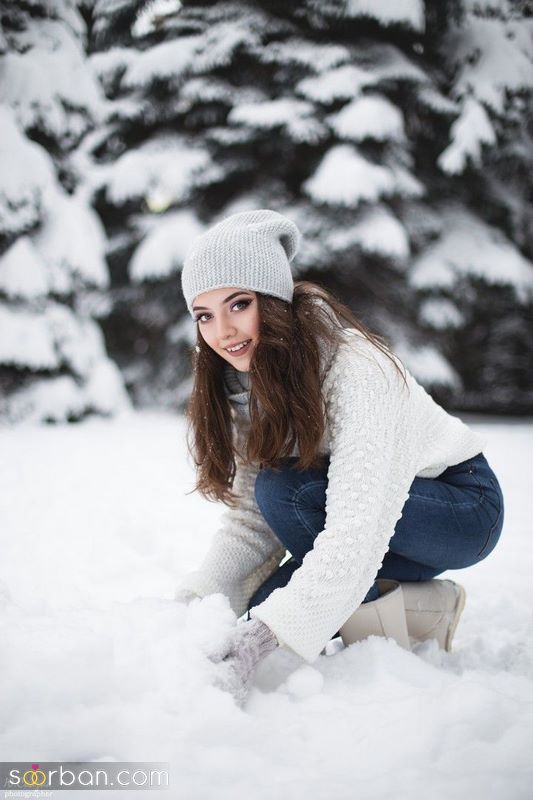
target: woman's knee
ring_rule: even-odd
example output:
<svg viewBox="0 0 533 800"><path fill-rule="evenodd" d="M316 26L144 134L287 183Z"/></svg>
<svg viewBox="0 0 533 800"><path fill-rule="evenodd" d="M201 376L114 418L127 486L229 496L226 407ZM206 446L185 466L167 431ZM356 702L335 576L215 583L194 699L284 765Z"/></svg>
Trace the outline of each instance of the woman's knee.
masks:
<svg viewBox="0 0 533 800"><path fill-rule="evenodd" d="M271 507L273 502L279 501L282 497L288 495L289 483L284 465L282 465L279 469L275 470L271 468L264 468L259 471L256 477L254 489L254 493L257 504L262 511Z"/></svg>

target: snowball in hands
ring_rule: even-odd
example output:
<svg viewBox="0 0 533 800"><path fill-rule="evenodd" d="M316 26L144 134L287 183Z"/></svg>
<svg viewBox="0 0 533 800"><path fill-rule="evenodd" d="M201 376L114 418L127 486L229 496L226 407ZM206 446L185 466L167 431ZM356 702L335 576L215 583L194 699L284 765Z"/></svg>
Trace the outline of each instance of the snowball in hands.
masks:
<svg viewBox="0 0 533 800"><path fill-rule="evenodd" d="M187 605L195 599L199 598L199 595L196 593L186 589L180 589L178 588L174 595L174 600Z"/></svg>
<svg viewBox="0 0 533 800"><path fill-rule="evenodd" d="M253 619L238 624L235 629L235 634L230 642L226 653L221 661L227 669L219 678L218 685L223 689L232 693L240 707L244 705L250 688L255 670L259 662L267 655L278 647L278 641L270 629L261 620Z"/></svg>

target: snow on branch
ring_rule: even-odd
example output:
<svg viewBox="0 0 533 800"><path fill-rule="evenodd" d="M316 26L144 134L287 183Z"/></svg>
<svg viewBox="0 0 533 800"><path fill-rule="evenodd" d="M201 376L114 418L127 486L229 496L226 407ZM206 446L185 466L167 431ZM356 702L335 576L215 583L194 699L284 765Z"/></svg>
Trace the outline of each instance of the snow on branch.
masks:
<svg viewBox="0 0 533 800"><path fill-rule="evenodd" d="M439 240L425 250L414 262L409 275L409 283L417 289L434 288L452 290L459 278L465 276L471 276L484 280L487 284L512 286L519 301L526 304L533 296L533 264L524 257L512 242L507 239L501 231L487 224L471 212L460 206L452 206L441 211L444 231Z"/></svg>
<svg viewBox="0 0 533 800"><path fill-rule="evenodd" d="M0 88L0 234L5 240L0 262L0 360L2 383L0 395L0 420L9 422L76 419L92 411L106 413L130 406L118 370L107 358L103 336L96 323L79 309L85 288L106 289L110 283L105 258L106 238L102 222L89 204L94 178L83 182L77 169L84 162L83 147L75 164L70 158L73 149L96 123L102 122L107 104L97 78L85 59L85 23L73 0L23 3L17 14L5 15L6 37L0 60L2 79Z"/></svg>
<svg viewBox="0 0 533 800"><path fill-rule="evenodd" d="M281 98L274 100L256 103L248 103L236 106L228 116L228 122L236 124L241 124L261 128L272 128L287 125L296 117L309 116L313 114L314 108L312 104L291 98Z"/></svg>
<svg viewBox="0 0 533 800"><path fill-rule="evenodd" d="M512 18L511 7L506 4L470 4L464 23L451 27L441 47L448 70L454 76L451 96L459 105L461 111L450 132L451 142L437 160L441 169L448 174L458 174L463 172L469 163L479 166L482 161L483 145L494 147L498 141L493 123L496 119L499 123L505 119L510 98L514 95L529 94L533 91L533 40L530 27L524 22Z"/></svg>
<svg viewBox="0 0 533 800"><path fill-rule="evenodd" d="M10 307L4 304L0 304L0 365L8 365L36 370L53 370L59 368L60 360L50 331L48 317L44 314L37 314L33 312Z"/></svg>
<svg viewBox="0 0 533 800"><path fill-rule="evenodd" d="M228 82L214 77L201 76L187 80L180 89L178 102L176 108L181 112L186 111L197 103L204 103L219 102L231 107L239 103L248 103L259 102L266 99L265 93L258 88L249 86L235 87Z"/></svg>
<svg viewBox="0 0 533 800"><path fill-rule="evenodd" d="M26 308L12 307L0 302L0 364L14 366L20 369L39 371L55 371L61 368L67 368L81 383L90 380L94 370L107 361L103 336L97 324L92 319L85 317L77 317L69 308L49 300L44 307Z"/></svg>
<svg viewBox="0 0 533 800"><path fill-rule="evenodd" d="M246 17L231 22L220 23L212 27L208 27L204 33L181 37L158 44L138 54L136 59L128 66L122 80L124 87L148 87L155 79L178 80L188 75L196 75L230 63L239 47L251 47L260 43L259 34L252 31L246 26Z"/></svg>
<svg viewBox="0 0 533 800"><path fill-rule="evenodd" d="M437 113L442 114L458 114L460 107L457 102L453 101L440 92L435 86L422 86L417 87L416 95L419 102Z"/></svg>
<svg viewBox="0 0 533 800"><path fill-rule="evenodd" d="M378 77L372 72L356 65L350 64L326 71L319 75L303 79L296 84L295 91L307 99L325 104L329 104L339 100L347 100L359 95L364 87L372 85L378 81Z"/></svg>
<svg viewBox="0 0 533 800"><path fill-rule="evenodd" d="M326 120L331 127L339 137L346 140L359 141L369 138L382 141L389 140L406 141L402 112L385 97L379 96L366 95L355 99L346 105L337 113L329 116Z"/></svg>
<svg viewBox="0 0 533 800"><path fill-rule="evenodd" d="M20 236L0 259L0 293L11 299L21 299L32 300L45 297L49 290L49 285L46 268L44 261L34 246L30 238L26 236Z"/></svg>
<svg viewBox="0 0 533 800"><path fill-rule="evenodd" d="M418 315L421 322L436 330L447 330L451 328L460 328L464 323L464 316L450 299L445 297L429 297L421 302Z"/></svg>
<svg viewBox="0 0 533 800"><path fill-rule="evenodd" d="M110 50L91 54L88 58L88 62L94 73L105 88L111 85L118 75L125 72L139 57L139 53L134 48L118 47L112 47Z"/></svg>
<svg viewBox="0 0 533 800"><path fill-rule="evenodd" d="M469 160L475 165L480 166L482 158L482 148L483 144L492 145L496 143L496 135L490 119L483 106L473 98L469 97L465 101L460 114L450 128L451 144L438 156L437 163L442 170L449 174L458 174L463 172Z"/></svg>
<svg viewBox="0 0 533 800"><path fill-rule="evenodd" d="M203 231L204 227L193 212L187 209L169 213L157 219L156 224L137 248L129 265L129 273L132 280L136 282L141 282L148 279L160 279L164 278L180 269L188 248L194 239Z"/></svg>
<svg viewBox="0 0 533 800"><path fill-rule="evenodd" d="M156 32L165 18L172 18L178 13L181 6L180 0L152 0L152 2L146 3L144 7L138 15L132 27L132 35L137 38Z"/></svg>
<svg viewBox="0 0 533 800"><path fill-rule="evenodd" d="M44 212L44 195L52 188L57 188L54 166L50 157L43 148L27 139L18 128L12 111L5 106L0 105L0 129L3 133L0 137L0 233L11 236L30 229L39 223Z"/></svg>
<svg viewBox="0 0 533 800"><path fill-rule="evenodd" d="M462 382L459 375L453 368L448 360L432 345L418 346L414 347L405 341L394 343L394 351L414 376L424 387L439 386L446 386L457 390L461 388Z"/></svg>
<svg viewBox="0 0 533 800"><path fill-rule="evenodd" d="M186 200L193 178L199 171L208 167L211 161L207 150L193 148L182 139L177 137L161 137L143 144L140 148L130 150L118 158L108 170L106 178L107 182L107 196L109 201L116 205L121 205L130 200L144 197L148 199L165 196L167 205Z"/></svg>
<svg viewBox="0 0 533 800"><path fill-rule="evenodd" d="M50 201L46 223L34 238L34 244L47 266L49 272L51 290L57 294L69 294L79 289L90 287L106 288L110 283L105 258L106 239L102 223L94 210L83 203L76 196L72 197L58 192Z"/></svg>
<svg viewBox="0 0 533 800"><path fill-rule="evenodd" d="M401 25L421 33L425 31L425 10L423 0L396 0L392 2L388 0L346 0L338 15L348 18L368 17L377 21L385 27L392 25Z"/></svg>
<svg viewBox="0 0 533 800"><path fill-rule="evenodd" d="M13 424L22 421L32 424L43 422L65 423L72 420L77 420L90 413L113 415L131 410L131 403L123 387L122 379L118 369L109 359L104 358L95 365L84 384L80 385L70 376L64 375L47 378L37 378L29 385L16 391L7 402L0 400L0 419L4 419Z"/></svg>
<svg viewBox="0 0 533 800"><path fill-rule="evenodd" d="M13 108L19 123L23 129L39 128L55 139L69 139L76 141L103 112L103 96L98 82L85 61L80 45L68 27L59 21L43 19L12 39L18 40L20 52L13 50L1 56L2 78L0 85L0 103L5 103Z"/></svg>
<svg viewBox="0 0 533 800"><path fill-rule="evenodd" d="M291 138L296 141L316 144L327 136L327 128L316 118L314 106L306 101L289 98L282 98L274 100L254 103L244 103L235 107L228 115L228 123L246 125L252 128L271 129L278 127L284 127Z"/></svg>
<svg viewBox="0 0 533 800"><path fill-rule="evenodd" d="M389 43L367 41L357 52L358 57L363 58L366 67L374 73L378 82L392 80L396 84L401 82L425 85L431 85L431 77L428 72L417 65L404 54L399 47Z"/></svg>
<svg viewBox="0 0 533 800"><path fill-rule="evenodd" d="M410 247L407 232L401 223L385 205L377 205L365 209L352 224L346 227L334 229L325 238L325 246L335 252L343 252L357 246L365 252L372 253L395 259L397 263L403 263L409 255Z"/></svg>
<svg viewBox="0 0 533 800"><path fill-rule="evenodd" d="M276 63L284 65L298 65L306 67L316 73L320 73L346 63L351 59L350 51L342 45L331 44L321 45L302 39L292 37L284 41L273 41L259 48L256 54L259 60L264 63Z"/></svg>
<svg viewBox="0 0 533 800"><path fill-rule="evenodd" d="M504 21L493 18L482 19L470 14L466 25L451 32L446 43L446 48L449 64L458 71L452 93L453 97L460 98L472 95L498 114L503 113L507 91L533 90L533 40L530 27L523 23L513 20Z"/></svg>
<svg viewBox="0 0 533 800"><path fill-rule="evenodd" d="M355 208L362 201L374 202L385 196L396 194L407 196L419 196L423 191L423 187L414 177L401 167L381 166L371 162L358 153L352 145L342 144L331 148L322 159L316 171L303 185L304 190L315 202L333 205L342 205Z"/></svg>
<svg viewBox="0 0 533 800"><path fill-rule="evenodd" d="M203 37L195 35L174 40L163 42L137 54L136 58L128 65L122 80L122 86L132 88L144 88L150 85L156 79L180 78L192 70L194 60L202 45Z"/></svg>

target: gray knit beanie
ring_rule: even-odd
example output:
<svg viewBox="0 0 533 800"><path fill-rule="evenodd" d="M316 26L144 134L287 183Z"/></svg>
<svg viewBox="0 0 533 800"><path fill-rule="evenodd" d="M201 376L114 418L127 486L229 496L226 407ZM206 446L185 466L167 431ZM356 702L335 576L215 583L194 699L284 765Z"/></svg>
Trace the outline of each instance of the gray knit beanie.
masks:
<svg viewBox="0 0 533 800"><path fill-rule="evenodd" d="M224 219L201 235L195 240L186 255L181 276L181 285L189 313L193 316L192 305L195 298L202 292L227 286L234 286L274 296L292 302L294 286L290 265L299 247L301 235L296 225L282 214L271 210L262 209L236 213Z"/></svg>

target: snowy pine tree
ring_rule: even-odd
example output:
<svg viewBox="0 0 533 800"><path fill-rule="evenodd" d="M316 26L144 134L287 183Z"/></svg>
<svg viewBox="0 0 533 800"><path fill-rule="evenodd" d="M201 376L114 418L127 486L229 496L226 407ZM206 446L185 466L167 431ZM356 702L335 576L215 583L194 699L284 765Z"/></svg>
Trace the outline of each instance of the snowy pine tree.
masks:
<svg viewBox="0 0 533 800"><path fill-rule="evenodd" d="M445 36L438 42L437 51L450 85L446 91L458 108L449 130L448 143L436 160L439 168L450 180L436 207L441 223L438 237L414 259L408 282L420 291L419 324L441 333L442 346L454 364L459 364L464 387L456 399L461 408L530 411L533 406L533 352L531 303L533 292L533 244L531 195L533 187L533 149L531 139L531 120L533 80L533 18L529 4L504 0L465 0L461 17L451 20Z"/></svg>
<svg viewBox="0 0 533 800"><path fill-rule="evenodd" d="M83 46L84 24L73 2L66 0L35 0L29 3L4 3L0 15L2 30L0 57L0 311L0 419L10 422L23 420L54 421L77 419L91 412L108 414L129 404L119 372L107 356L103 337L98 325L83 308L83 294L87 287L103 289L109 284L105 256L105 234L101 222L78 188L67 158L70 151L103 112L103 98L98 84L86 66Z"/></svg>
<svg viewBox="0 0 533 800"><path fill-rule="evenodd" d="M498 1L451 0L435 5L416 0L399 4L358 0L308 0L299 4L230 2L207 3L164 0L143 4L85 2L91 37L91 62L108 98L107 125L83 142L83 170L90 176L92 197L110 238L111 306L102 322L110 348L122 367L137 400L174 402L187 396L185 352L194 332L179 292L179 266L190 240L208 224L243 208L271 207L285 213L301 227L304 238L294 277L319 281L331 288L365 321L388 338L414 374L440 398L459 408L527 409L531 381L529 313L531 309L533 268L527 204L531 153L527 126L532 84L531 23L525 6ZM476 329L479 346L471 355L463 345ZM510 352L493 340L496 330L505 330ZM133 7L139 14L131 26Z"/></svg>

